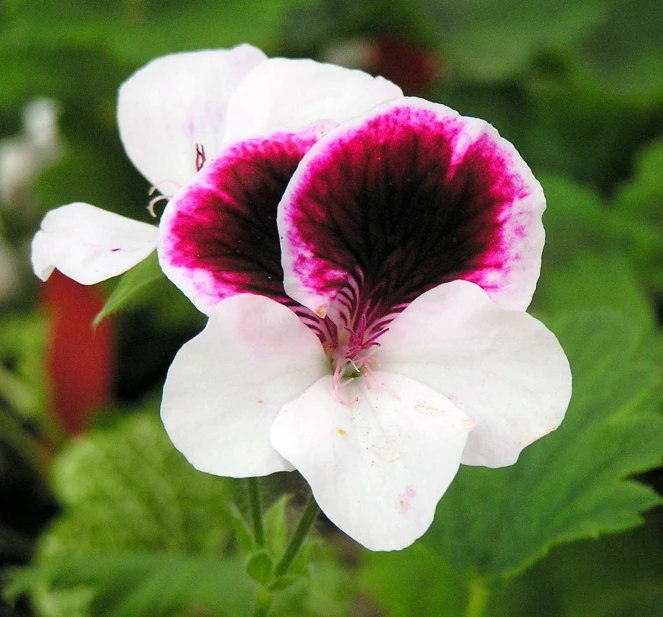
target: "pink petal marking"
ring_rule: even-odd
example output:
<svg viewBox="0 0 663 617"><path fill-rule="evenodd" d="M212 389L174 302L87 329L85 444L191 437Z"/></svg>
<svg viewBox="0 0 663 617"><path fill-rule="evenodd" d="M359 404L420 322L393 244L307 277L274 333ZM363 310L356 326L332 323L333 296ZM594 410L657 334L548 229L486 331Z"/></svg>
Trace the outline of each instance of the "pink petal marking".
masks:
<svg viewBox="0 0 663 617"><path fill-rule="evenodd" d="M228 145L215 160L204 160L204 150L199 150L198 161L202 168L194 181L171 200L164 213L160 227L159 256L164 271L201 311L206 313L222 299L240 293L261 294L288 305L296 304L284 293L279 239L276 223L277 206L287 184L304 154L330 126L317 125L297 133L279 132L264 138L255 138Z"/></svg>

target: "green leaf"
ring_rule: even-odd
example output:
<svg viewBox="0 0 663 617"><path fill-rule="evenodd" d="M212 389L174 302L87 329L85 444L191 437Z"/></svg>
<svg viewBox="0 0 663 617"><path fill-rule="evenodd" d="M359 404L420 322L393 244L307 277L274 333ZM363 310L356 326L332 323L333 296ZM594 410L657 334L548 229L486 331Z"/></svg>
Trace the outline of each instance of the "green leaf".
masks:
<svg viewBox="0 0 663 617"><path fill-rule="evenodd" d="M663 176L663 138L648 145L638 156L634 175L619 188L614 197L611 204L614 210L614 215L621 221L628 221L628 225L622 225L622 229L638 227L642 230L639 235L639 241L632 253L640 268L644 272L652 288L659 292L663 292Z"/></svg>
<svg viewBox="0 0 663 617"><path fill-rule="evenodd" d="M91 617L169 617L173 612L195 607L207 609L221 616L243 617L249 614L254 588L246 576L239 560L149 552L109 552L83 558L59 561L28 572L27 580L14 581L12 593L29 590L35 579L47 580L57 590L93 589L95 594L87 609Z"/></svg>
<svg viewBox="0 0 663 617"><path fill-rule="evenodd" d="M271 591L276 592L284 590L291 586L298 581L300 577L293 575L285 575L278 578L268 585L268 589Z"/></svg>
<svg viewBox="0 0 663 617"><path fill-rule="evenodd" d="M267 511L265 512L263 522L267 547L272 555L277 559L281 556L285 549L288 537L287 515L287 509L291 496L286 494L281 496L271 504Z"/></svg>
<svg viewBox="0 0 663 617"><path fill-rule="evenodd" d="M241 551L246 554L250 553L257 548L253 534L242 514L234 503L229 504L229 505L229 510L235 532Z"/></svg>
<svg viewBox="0 0 663 617"><path fill-rule="evenodd" d="M39 540L36 562L37 567L50 567L65 562L72 563L106 553L128 551L136 553L162 551L166 554L221 555L233 531L225 503L230 494L230 481L197 472L174 448L167 437L154 408L149 413L139 413L126 417L117 417L108 425L95 428L66 447L53 463L53 488L63 507L63 514ZM52 608L43 610L45 615L73 615L83 610L90 596L89 589L83 594L78 590L61 590L45 584L36 589L33 599L38 606ZM137 563L144 564L139 556Z"/></svg>
<svg viewBox="0 0 663 617"><path fill-rule="evenodd" d="M245 41L261 47L267 51L273 50L278 42L285 13L288 8L310 4L310 0L254 0L248 13L244 0L200 0L194 3L183 0L172 0L166 3L152 2L131 2L101 3L88 0L75 0L62 12L48 0L32 0L28 2L13 0L6 12L1 49L24 45L43 46L50 48L63 46L102 47L108 50L118 59L136 67L158 56L179 51L229 47Z"/></svg>
<svg viewBox="0 0 663 617"><path fill-rule="evenodd" d="M390 553L374 553L365 551L362 556L362 566L360 572L360 584L362 591L370 596L379 606L386 617L420 617L424 616L449 617L456 617L463 614L467 603L467 582L462 574L454 570L435 553L420 542L402 551Z"/></svg>
<svg viewBox="0 0 663 617"><path fill-rule="evenodd" d="M616 617L620 616L659 617L663 603L663 565L660 541L655 530L649 526L615 536L606 536L598 540L588 540L555 548L547 558L502 589L493 591L486 614L492 617L512 617L516 615L535 615L539 617Z"/></svg>
<svg viewBox="0 0 663 617"><path fill-rule="evenodd" d="M663 13L657 0L612 0L603 4L609 7L607 17L585 42L580 49L580 57L586 69L588 78L596 79L607 86L636 100L660 102L663 91L663 74L660 69L663 56Z"/></svg>
<svg viewBox="0 0 663 617"><path fill-rule="evenodd" d="M149 257L126 273L122 277L104 306L102 310L96 317L94 321L95 326L99 325L104 319L113 314L125 306L149 285L159 280L164 279L164 275L159 265L156 253L152 253Z"/></svg>
<svg viewBox="0 0 663 617"><path fill-rule="evenodd" d="M111 426L97 428L69 445L53 463L53 488L65 508L65 513L41 540L39 555L42 560L53 559L108 549L162 549L184 552L216 552L222 550L231 532L231 525L225 502L230 492L229 481L197 472L171 445L155 410L119 419Z"/></svg>
<svg viewBox="0 0 663 617"><path fill-rule="evenodd" d="M510 79L523 73L535 55L544 52L563 51L576 44L593 31L605 16L606 8L603 4L587 1L561 3L553 1L504 3L499 0L484 1L452 0L442 3L431 0L419 0L422 9L432 22L438 26L441 50L450 67L463 78L478 81L492 81Z"/></svg>
<svg viewBox="0 0 663 617"><path fill-rule="evenodd" d="M299 577L284 590L280 590L275 595L270 617L346 617L354 613L351 607L355 585L351 573L328 556L324 559L318 560L311 569L310 577L305 578ZM290 575L277 579L276 584L284 584L290 582Z"/></svg>
<svg viewBox="0 0 663 617"><path fill-rule="evenodd" d="M573 398L567 416L559 429L526 449L516 465L502 469L463 467L438 507L435 522L423 541L454 567L493 583L513 576L547 553L552 546L566 542L626 530L642 522L641 513L660 503L660 498L649 488L629 479L630 475L658 466L663 458L663 425L658 370L635 359L639 330L615 312L577 314L562 321L555 330L569 358L574 378Z"/></svg>
<svg viewBox="0 0 663 617"><path fill-rule="evenodd" d="M643 149L637 157L635 173L632 177L620 187L612 201L613 207L625 215L641 217L663 229L663 176L660 171L663 167L663 139L658 139Z"/></svg>
<svg viewBox="0 0 663 617"><path fill-rule="evenodd" d="M272 558L266 549L261 549L250 555L246 563L246 572L251 578L260 584L265 585L271 580L274 563Z"/></svg>
<svg viewBox="0 0 663 617"><path fill-rule="evenodd" d="M618 253L587 252L571 256L568 263L556 264L550 263L544 264L534 307L554 316L570 311L581 309L611 308L621 312L638 325L642 332L653 332L657 323L655 311L649 296L636 275L633 266L626 257Z"/></svg>
<svg viewBox="0 0 663 617"><path fill-rule="evenodd" d="M645 283L648 278L643 260L651 260L658 250L663 257L663 237L659 237L648 227L609 209L595 191L556 175L542 175L541 180L549 204L544 215L547 241L544 253L541 276L533 308L552 314L581 309L610 308L620 310L645 330L652 331L656 324L656 317Z"/></svg>
<svg viewBox="0 0 663 617"><path fill-rule="evenodd" d="M22 418L43 424L47 422L45 415L47 390L46 369L44 361L47 324L46 320L32 314L20 315L5 315L0 321L0 401L4 401L10 408Z"/></svg>

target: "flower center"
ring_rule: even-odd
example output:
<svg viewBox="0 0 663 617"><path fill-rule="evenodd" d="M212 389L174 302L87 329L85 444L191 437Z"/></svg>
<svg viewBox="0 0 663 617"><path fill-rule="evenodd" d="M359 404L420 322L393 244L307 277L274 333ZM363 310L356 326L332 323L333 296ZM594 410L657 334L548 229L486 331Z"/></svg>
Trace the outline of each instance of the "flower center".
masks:
<svg viewBox="0 0 663 617"><path fill-rule="evenodd" d="M349 406L358 402L358 396L348 400L343 394L343 390L358 377L365 377L369 380L368 385L369 389L373 381L379 385L383 385L374 375L373 370L379 366L379 360L375 355L376 347L380 347L377 340L388 328L383 328L376 331L367 326L367 319L364 314L354 328L345 325L336 327L332 342L325 344L324 348L330 360L330 364L333 368L333 388L339 401L343 404Z"/></svg>

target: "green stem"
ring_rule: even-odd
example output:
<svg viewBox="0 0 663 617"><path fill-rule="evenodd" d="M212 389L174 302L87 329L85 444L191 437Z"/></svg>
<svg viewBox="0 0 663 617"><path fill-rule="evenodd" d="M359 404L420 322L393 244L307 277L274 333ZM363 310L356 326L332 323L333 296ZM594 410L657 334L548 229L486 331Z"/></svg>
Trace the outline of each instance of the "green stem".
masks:
<svg viewBox="0 0 663 617"><path fill-rule="evenodd" d="M284 554L275 569L275 577L284 576L288 571L299 551L307 535L318 515L319 509L312 495L310 500Z"/></svg>
<svg viewBox="0 0 663 617"><path fill-rule="evenodd" d="M257 594L254 605L253 617L267 617L270 611L272 598L270 593L263 587L259 585L257 592Z"/></svg>
<svg viewBox="0 0 663 617"><path fill-rule="evenodd" d="M258 482L257 478L253 477L248 478L248 489L250 512L253 528L255 542L259 548L264 548L265 544L264 530Z"/></svg>
<svg viewBox="0 0 663 617"><path fill-rule="evenodd" d="M486 609L489 592L482 579L474 579L469 586L469 595L466 616L469 617L483 617Z"/></svg>

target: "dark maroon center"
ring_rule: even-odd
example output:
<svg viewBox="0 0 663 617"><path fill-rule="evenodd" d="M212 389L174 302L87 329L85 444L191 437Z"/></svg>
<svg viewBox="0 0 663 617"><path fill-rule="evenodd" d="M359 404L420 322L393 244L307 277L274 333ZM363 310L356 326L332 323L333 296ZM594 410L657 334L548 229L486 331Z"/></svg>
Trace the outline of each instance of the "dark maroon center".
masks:
<svg viewBox="0 0 663 617"><path fill-rule="evenodd" d="M527 190L521 178L510 171L510 159L487 135L472 143L459 161L454 160L454 144L462 128L462 119L453 117L441 119L428 109L404 107L392 109L329 143L308 163L307 172L294 194L289 222L296 231L292 237L301 256L295 259L294 268L306 285L330 297L336 295L350 326L355 328L362 317L374 323L401 309L424 292L440 284L457 279L467 279L489 289L497 284L494 273L509 269L509 246L502 229L515 201Z"/></svg>

